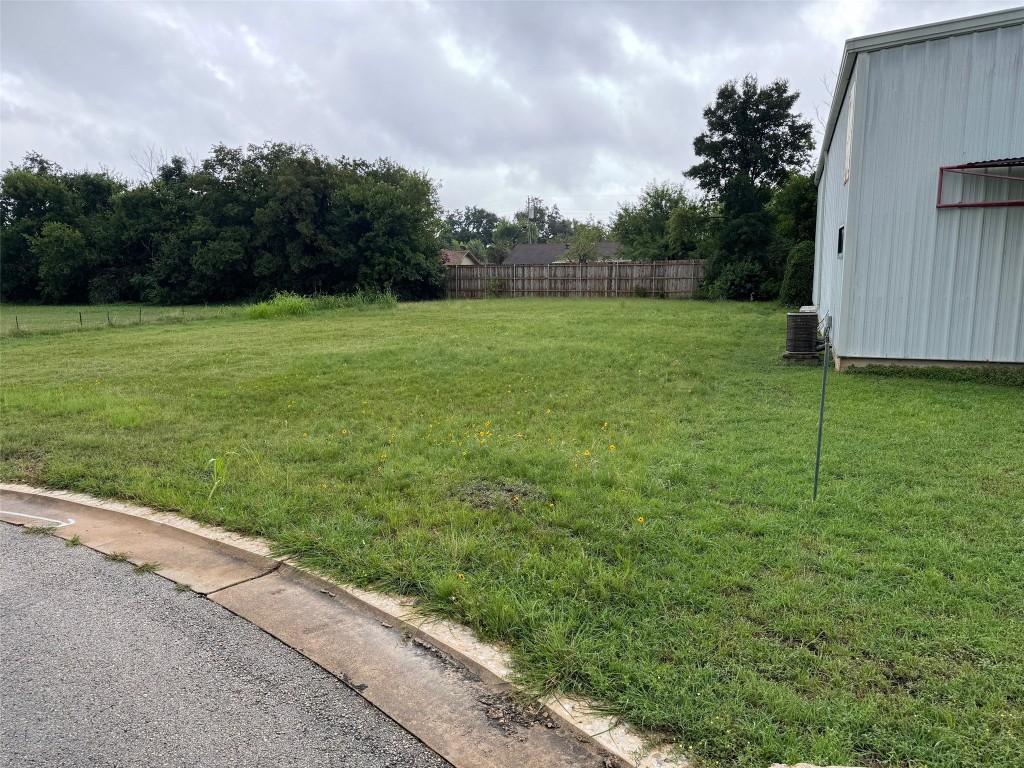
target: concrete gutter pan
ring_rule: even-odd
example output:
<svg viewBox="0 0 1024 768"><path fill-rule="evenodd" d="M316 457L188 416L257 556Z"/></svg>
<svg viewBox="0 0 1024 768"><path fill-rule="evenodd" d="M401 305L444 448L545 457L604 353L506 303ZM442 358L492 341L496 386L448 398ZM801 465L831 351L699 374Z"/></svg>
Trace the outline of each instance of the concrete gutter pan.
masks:
<svg viewBox="0 0 1024 768"><path fill-rule="evenodd" d="M684 768L689 762L656 746L616 719L592 714L589 703L560 697L524 704L510 681L510 660L502 649L478 642L465 627L417 615L413 601L338 584L272 555L268 542L200 524L175 515L61 491L46 491L20 485L0 484L0 519L11 524L55 527L52 534L67 540L76 536L82 544L107 555L120 554L133 564L156 563L158 575L187 586L257 626L332 673L457 768L567 767L574 766L656 768Z"/></svg>
<svg viewBox="0 0 1024 768"><path fill-rule="evenodd" d="M466 627L417 614L414 601L333 582L274 555L266 541L198 523L173 514L62 491L49 491L16 484L0 484L0 522L53 528L52 534L66 540L76 536L81 544L108 555L120 554L133 564L156 563L156 574L192 589L267 632L333 674L457 768L567 768L578 765L599 768L690 768L690 763L657 737L643 736L616 718L595 714L593 703L558 696L525 704L512 682L510 657L502 648L479 642ZM818 768L804 762L791 768Z"/></svg>

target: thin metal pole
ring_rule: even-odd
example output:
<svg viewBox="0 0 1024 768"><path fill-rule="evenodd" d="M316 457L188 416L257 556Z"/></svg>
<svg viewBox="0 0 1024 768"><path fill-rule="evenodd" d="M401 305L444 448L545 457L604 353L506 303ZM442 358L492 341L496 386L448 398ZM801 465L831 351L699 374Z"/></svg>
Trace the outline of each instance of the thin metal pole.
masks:
<svg viewBox="0 0 1024 768"><path fill-rule="evenodd" d="M16 322L16 330L19 330L20 332L20 326L17 314L15 318Z"/></svg>
<svg viewBox="0 0 1024 768"><path fill-rule="evenodd" d="M80 327L84 326L84 324L82 312L80 312L79 315L80 323Z"/></svg>
<svg viewBox="0 0 1024 768"><path fill-rule="evenodd" d="M830 324L826 326L824 335L825 345L823 360L823 374L819 413L816 458L812 499L816 501L818 488L822 446L823 428L828 365L829 364Z"/></svg>

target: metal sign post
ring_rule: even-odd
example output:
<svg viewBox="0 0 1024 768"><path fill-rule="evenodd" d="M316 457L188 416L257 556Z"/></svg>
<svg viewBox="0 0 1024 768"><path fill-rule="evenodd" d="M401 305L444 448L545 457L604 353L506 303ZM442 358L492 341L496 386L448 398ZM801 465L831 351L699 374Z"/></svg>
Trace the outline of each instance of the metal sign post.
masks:
<svg viewBox="0 0 1024 768"><path fill-rule="evenodd" d="M823 431L823 425L828 367L829 363L831 316L826 316L823 323L824 352L823 359L823 374L820 403L817 440L816 458L812 501L816 501L819 482Z"/></svg>

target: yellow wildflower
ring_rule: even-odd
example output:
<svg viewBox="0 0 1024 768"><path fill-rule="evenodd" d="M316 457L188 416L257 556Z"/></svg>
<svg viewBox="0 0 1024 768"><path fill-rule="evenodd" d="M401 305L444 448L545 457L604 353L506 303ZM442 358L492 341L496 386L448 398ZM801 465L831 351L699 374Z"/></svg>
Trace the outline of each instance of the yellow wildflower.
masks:
<svg viewBox="0 0 1024 768"><path fill-rule="evenodd" d="M609 446L609 450L611 451L615 451L616 449L616 445L614 444L610 444Z"/></svg>
<svg viewBox="0 0 1024 768"><path fill-rule="evenodd" d="M586 456L590 456L591 454L590 450L589 449L584 451L584 455Z"/></svg>
<svg viewBox="0 0 1024 768"><path fill-rule="evenodd" d="M644 518L641 516L637 518L637 522L639 523L643 523L644 522Z"/></svg>

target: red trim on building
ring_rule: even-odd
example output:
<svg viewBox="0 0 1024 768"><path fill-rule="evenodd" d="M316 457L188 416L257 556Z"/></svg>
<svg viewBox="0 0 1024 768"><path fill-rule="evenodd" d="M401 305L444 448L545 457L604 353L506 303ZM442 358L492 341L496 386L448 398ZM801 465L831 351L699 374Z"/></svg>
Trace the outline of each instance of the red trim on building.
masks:
<svg viewBox="0 0 1024 768"><path fill-rule="evenodd" d="M1007 168L1024 166L1024 158L1009 158L1007 159L970 163L952 166L944 166L939 168L939 177L936 204L936 208L969 208L992 207L1007 207L1024 206L1024 188L1021 188L1022 197L1003 201L942 203L942 193L945 174L950 173L988 178L1000 181L1024 183L1024 177L1004 176L995 174L974 172L970 169L993 168Z"/></svg>

